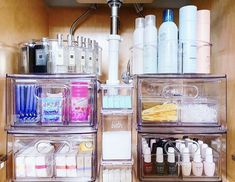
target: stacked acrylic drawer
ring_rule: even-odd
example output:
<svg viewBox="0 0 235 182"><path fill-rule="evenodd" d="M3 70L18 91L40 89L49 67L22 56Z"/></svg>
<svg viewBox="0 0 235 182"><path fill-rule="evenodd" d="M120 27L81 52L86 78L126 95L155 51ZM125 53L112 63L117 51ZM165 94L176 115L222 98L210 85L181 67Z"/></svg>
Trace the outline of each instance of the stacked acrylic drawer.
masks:
<svg viewBox="0 0 235 182"><path fill-rule="evenodd" d="M95 181L97 168L97 149L96 145L97 141L97 80L95 76L87 75L7 75L7 121L8 143L8 153L12 153L12 163L8 165L9 168L13 167L13 174L8 176L10 180L15 181Z"/></svg>
<svg viewBox="0 0 235 182"><path fill-rule="evenodd" d="M226 76L200 75L140 75L136 77L137 91L137 107L138 129L138 176L141 181L222 181L226 176L226 146Z"/></svg>
<svg viewBox="0 0 235 182"><path fill-rule="evenodd" d="M102 129L102 151L101 172L100 176L101 176L103 182L111 182L115 180L122 182L132 182L132 167L133 163L132 154L132 127L133 113L132 98L133 86L125 84L119 84L117 85L101 85L102 93L102 107L101 111Z"/></svg>

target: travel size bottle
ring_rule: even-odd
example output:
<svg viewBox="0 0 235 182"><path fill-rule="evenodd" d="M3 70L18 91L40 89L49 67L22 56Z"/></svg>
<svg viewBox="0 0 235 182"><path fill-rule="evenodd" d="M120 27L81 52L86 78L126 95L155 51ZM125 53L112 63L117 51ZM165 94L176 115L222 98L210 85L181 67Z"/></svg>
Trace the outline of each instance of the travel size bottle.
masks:
<svg viewBox="0 0 235 182"><path fill-rule="evenodd" d="M144 167L143 165L144 169L144 174L147 175L151 174L153 169L153 165L151 161L151 151L149 147L147 147L146 149L145 147L144 162Z"/></svg>
<svg viewBox="0 0 235 182"><path fill-rule="evenodd" d="M64 43L63 39L63 35L61 34L57 34L57 50L55 54L55 63L54 63L56 68L55 71L55 73L67 73L68 71L67 62L64 58L64 47L63 43Z"/></svg>
<svg viewBox="0 0 235 182"><path fill-rule="evenodd" d="M182 156L182 162L181 164L182 168L182 172L183 176L190 176L191 172L191 168L192 166L190 160L190 155L189 150L186 146L186 148L184 148Z"/></svg>
<svg viewBox="0 0 235 182"><path fill-rule="evenodd" d="M202 176L203 170L203 165L200 153L200 149L199 151L198 149L194 155L194 158L192 164L192 172L194 176L198 176L198 177Z"/></svg>
<svg viewBox="0 0 235 182"><path fill-rule="evenodd" d="M68 61L68 72L71 73L75 73L76 71L76 60L77 58L76 51L74 43L74 39L73 35L69 34L68 33L67 40L67 45L65 49L65 57L64 59Z"/></svg>
<svg viewBox="0 0 235 182"><path fill-rule="evenodd" d="M175 152L173 147L169 147L168 149L167 164L167 169L168 175L175 176L173 175L177 175L178 169L175 159Z"/></svg>
<svg viewBox="0 0 235 182"><path fill-rule="evenodd" d="M94 56L92 46L92 39L91 41L88 37L86 44L86 60L85 67L86 73L92 74L94 73L94 69L95 65Z"/></svg>
<svg viewBox="0 0 235 182"><path fill-rule="evenodd" d="M163 148L161 147L157 147L156 152L156 174L160 176L164 175L165 171L165 167L163 153Z"/></svg>
<svg viewBox="0 0 235 182"><path fill-rule="evenodd" d="M213 156L212 149L208 147L206 150L206 152L204 164L204 171L205 175L209 177L213 177L215 172L215 164L213 160Z"/></svg>

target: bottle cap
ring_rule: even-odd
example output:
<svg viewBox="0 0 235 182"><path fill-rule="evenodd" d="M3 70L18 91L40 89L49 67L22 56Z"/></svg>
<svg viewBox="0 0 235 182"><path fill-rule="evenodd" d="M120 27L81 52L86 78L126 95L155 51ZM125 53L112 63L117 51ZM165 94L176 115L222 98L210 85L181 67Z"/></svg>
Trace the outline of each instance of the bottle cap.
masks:
<svg viewBox="0 0 235 182"><path fill-rule="evenodd" d="M150 148L152 149L154 143L156 143L156 139L151 139L150 142Z"/></svg>
<svg viewBox="0 0 235 182"><path fill-rule="evenodd" d="M175 163L175 159L174 148L173 147L169 147L168 150L168 156L167 161L170 163Z"/></svg>
<svg viewBox="0 0 235 182"><path fill-rule="evenodd" d="M71 46L72 46L73 39L73 35L69 34L67 36L68 45Z"/></svg>
<svg viewBox="0 0 235 182"><path fill-rule="evenodd" d="M201 24L201 23L206 24L210 24L210 10L198 10L197 13L197 22Z"/></svg>
<svg viewBox="0 0 235 182"><path fill-rule="evenodd" d="M197 19L197 7L192 5L188 5L188 6L181 7L179 11L179 18L180 22L183 21L196 21Z"/></svg>
<svg viewBox="0 0 235 182"><path fill-rule="evenodd" d="M204 143L203 141L199 140L198 139L198 144L201 145Z"/></svg>
<svg viewBox="0 0 235 182"><path fill-rule="evenodd" d="M176 147L179 151L180 150L180 146L182 142L182 140L176 140Z"/></svg>
<svg viewBox="0 0 235 182"><path fill-rule="evenodd" d="M174 20L174 13L173 9L165 9L163 12L163 22L173 22Z"/></svg>
<svg viewBox="0 0 235 182"><path fill-rule="evenodd" d="M189 150L187 147L185 149L184 147L183 154L182 156L184 157L182 158L183 162L190 162L190 155Z"/></svg>
<svg viewBox="0 0 235 182"><path fill-rule="evenodd" d="M156 26L156 16L154 15L149 15L145 16L145 26Z"/></svg>
<svg viewBox="0 0 235 182"><path fill-rule="evenodd" d="M144 28L144 23L145 19L143 18L136 18L135 21L135 28Z"/></svg>
<svg viewBox="0 0 235 182"><path fill-rule="evenodd" d="M62 45L63 41L63 34L57 34L57 40L59 45Z"/></svg>
<svg viewBox="0 0 235 182"><path fill-rule="evenodd" d="M213 155L212 150L209 146L206 150L205 161L205 162L212 163L213 161Z"/></svg>
<svg viewBox="0 0 235 182"><path fill-rule="evenodd" d="M157 147L156 154L156 162L161 163L165 162L164 161L163 156L163 148L161 147Z"/></svg>

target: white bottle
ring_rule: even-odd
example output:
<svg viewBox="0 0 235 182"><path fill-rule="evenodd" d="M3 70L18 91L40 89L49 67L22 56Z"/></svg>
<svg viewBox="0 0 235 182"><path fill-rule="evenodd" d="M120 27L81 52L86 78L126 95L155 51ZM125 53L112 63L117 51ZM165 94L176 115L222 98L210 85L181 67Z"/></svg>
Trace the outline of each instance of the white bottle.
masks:
<svg viewBox="0 0 235 182"><path fill-rule="evenodd" d="M208 10L200 10L198 11L197 12L197 73L204 73L209 74L210 72L210 52L211 54L210 47L211 49L210 40L210 11Z"/></svg>
<svg viewBox="0 0 235 182"><path fill-rule="evenodd" d="M159 29L159 33L158 37L159 41L158 48L158 73L177 73L178 71L178 29L175 23L174 22L174 13L172 9L165 9L163 15L163 22L160 27Z"/></svg>
<svg viewBox="0 0 235 182"><path fill-rule="evenodd" d="M182 172L183 176L190 176L191 172L192 164L191 166L190 157L189 149L187 147L185 148L184 148L182 156L182 162L181 164L182 168Z"/></svg>
<svg viewBox="0 0 235 182"><path fill-rule="evenodd" d="M206 150L206 154L204 164L204 171L205 175L209 177L213 177L215 172L215 163L213 162L213 158L212 149L208 147Z"/></svg>
<svg viewBox="0 0 235 182"><path fill-rule="evenodd" d="M206 155L206 151L208 147L208 145L204 143L203 145L202 143L201 152L202 159L205 159Z"/></svg>
<svg viewBox="0 0 235 182"><path fill-rule="evenodd" d="M133 35L133 49L132 66L132 73L135 74L143 74L143 55L144 37L144 18L136 18L135 23L135 29Z"/></svg>
<svg viewBox="0 0 235 182"><path fill-rule="evenodd" d="M143 69L143 73L157 73L157 36L156 19L155 15L149 15L145 17L145 21L144 38L144 54L143 65L144 63Z"/></svg>
<svg viewBox="0 0 235 182"><path fill-rule="evenodd" d="M198 177L202 176L203 170L203 164L201 159L200 150L197 150L195 154L194 153L194 158L192 164L192 172L194 176L198 176Z"/></svg>
<svg viewBox="0 0 235 182"><path fill-rule="evenodd" d="M190 6L185 6L179 9L179 50L180 48L179 55L179 61L181 72L186 73L196 73L197 69L197 65L196 61L197 57L196 33L197 27L197 8L196 6L188 5Z"/></svg>

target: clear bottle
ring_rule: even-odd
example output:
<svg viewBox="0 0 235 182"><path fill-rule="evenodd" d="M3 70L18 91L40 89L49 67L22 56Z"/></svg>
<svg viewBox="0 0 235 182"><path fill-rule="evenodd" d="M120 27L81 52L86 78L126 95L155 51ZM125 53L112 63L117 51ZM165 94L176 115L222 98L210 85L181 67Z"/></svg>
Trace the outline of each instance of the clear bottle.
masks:
<svg viewBox="0 0 235 182"><path fill-rule="evenodd" d="M159 41L158 48L158 73L177 73L178 71L178 29L175 23L174 22L174 13L172 9L165 9L163 15L163 22L160 27L159 29L159 33L158 37Z"/></svg>
<svg viewBox="0 0 235 182"><path fill-rule="evenodd" d="M67 46L65 48L64 61L65 59L68 63L68 72L71 73L75 73L76 71L76 60L77 54L76 56L76 51L74 43L74 39L73 35L69 34L67 36Z"/></svg>
<svg viewBox="0 0 235 182"><path fill-rule="evenodd" d="M88 37L86 44L86 54L85 58L86 56L86 61L85 65L86 73L92 74L93 72L94 74L94 68L93 70L94 64L94 57L92 45L92 39L91 41Z"/></svg>
<svg viewBox="0 0 235 182"><path fill-rule="evenodd" d="M79 60L81 61L79 61L81 65L81 73L86 73L85 64L86 66L86 38L82 37L81 38L81 49L79 49Z"/></svg>
<svg viewBox="0 0 235 182"><path fill-rule="evenodd" d="M68 71L67 67L67 63L65 59L64 58L64 54L63 35L61 34L57 34L57 41L58 43L57 48L55 54L55 63L54 63L56 68L55 71L55 73L67 73Z"/></svg>
<svg viewBox="0 0 235 182"><path fill-rule="evenodd" d="M143 73L157 73L157 35L156 20L156 16L154 15L149 15L145 17L145 21L144 38L144 56L143 65L144 63L143 69Z"/></svg>
<svg viewBox="0 0 235 182"><path fill-rule="evenodd" d="M76 73L81 73L81 60L80 56L82 48L82 42L81 38L83 37L77 36L77 46L75 47L76 51L76 57L75 61L76 67Z"/></svg>

